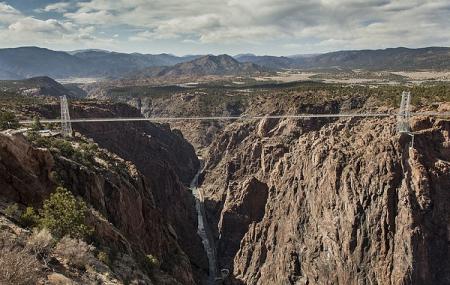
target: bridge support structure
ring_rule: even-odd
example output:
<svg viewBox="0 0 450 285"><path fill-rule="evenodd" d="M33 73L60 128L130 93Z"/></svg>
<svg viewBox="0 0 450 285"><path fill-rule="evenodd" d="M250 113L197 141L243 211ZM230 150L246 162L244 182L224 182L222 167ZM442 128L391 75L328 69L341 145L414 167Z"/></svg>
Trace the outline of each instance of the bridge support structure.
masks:
<svg viewBox="0 0 450 285"><path fill-rule="evenodd" d="M402 134L406 134L410 136L412 137L411 146L412 148L414 145L414 135L411 131L410 123L411 115L411 109L410 105L411 101L411 93L409 92L403 91L402 94L399 111L397 117L397 129L398 133Z"/></svg>
<svg viewBox="0 0 450 285"><path fill-rule="evenodd" d="M61 103L61 132L64 137L72 137L72 129L69 111L68 105L68 101L66 95L60 97Z"/></svg>

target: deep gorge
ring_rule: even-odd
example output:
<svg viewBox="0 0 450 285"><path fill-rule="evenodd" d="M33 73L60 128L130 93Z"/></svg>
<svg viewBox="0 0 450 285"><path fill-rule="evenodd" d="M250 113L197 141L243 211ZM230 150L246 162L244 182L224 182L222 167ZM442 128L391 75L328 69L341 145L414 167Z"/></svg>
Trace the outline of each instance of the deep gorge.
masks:
<svg viewBox="0 0 450 285"><path fill-rule="evenodd" d="M411 121L415 136L414 148L410 147L410 136L396 134L396 120L389 118L315 119L302 120L282 119L264 119L256 122L242 121L219 125L203 147L204 168L198 173L201 166L194 147L183 137L193 126L146 123L80 123L72 125L76 131L127 162L127 170L120 172L98 166L92 168L32 146L21 135L0 137L0 187L3 199L25 205L39 205L56 186L50 174L57 171L67 187L84 200L105 219L91 216L99 242L134 256L151 253L161 261L161 267L150 274L146 284L211 284L210 265L199 232L198 202L189 188L193 178L198 174L198 189L203 195L202 206L214 248L217 278L222 268L230 272L226 279L215 281L220 284L448 284L450 280L449 242L450 136L450 120L419 117ZM339 112L364 108L367 101L357 98L332 99L317 103L304 103L300 97L274 103L270 98L263 98L241 111L252 114L265 110L272 112ZM139 111L125 104L79 102L72 105L71 113L76 117L139 116ZM58 104L29 109L48 118L57 117ZM206 126L199 126L189 137L199 136Z"/></svg>

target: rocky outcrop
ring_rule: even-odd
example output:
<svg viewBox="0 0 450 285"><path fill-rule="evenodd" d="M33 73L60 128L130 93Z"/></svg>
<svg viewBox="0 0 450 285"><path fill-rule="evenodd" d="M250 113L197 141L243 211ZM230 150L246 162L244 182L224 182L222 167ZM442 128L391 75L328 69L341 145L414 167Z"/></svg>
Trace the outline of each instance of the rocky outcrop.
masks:
<svg viewBox="0 0 450 285"><path fill-rule="evenodd" d="M49 195L55 185L50 178L50 174L54 164L54 160L52 155L48 151L34 148L29 144L23 136L8 136L0 134L0 193L3 198L14 201L21 201L29 205L36 205Z"/></svg>
<svg viewBox="0 0 450 285"><path fill-rule="evenodd" d="M197 218L195 210L195 201L190 191L186 187L200 166L193 147L178 132L172 132L168 125L158 125L145 122L128 123L116 122L115 123L73 124L75 130L91 138L101 146L125 159L134 163L139 171L143 174L146 187L152 194L156 206L163 216L171 225L179 238L178 242L182 249L189 257L193 265L196 276L200 280L207 270L207 262L201 241L197 234ZM104 104L98 104L86 106L74 104L72 114L76 117L136 117L140 116L139 111L124 104L113 104L105 108Z"/></svg>
<svg viewBox="0 0 450 285"><path fill-rule="evenodd" d="M167 284L201 284L208 271L208 262L200 239L197 235L197 220L194 198L186 186L200 165L193 149L180 135L163 125L143 123L95 124L74 124L74 129L93 139L100 147L104 148L128 161L128 170L107 170L90 166L83 166L62 156L54 157L48 150L34 148L22 136L1 136L0 161L1 174L0 178L1 196L24 205L39 205L57 186L52 178L55 173L63 180L65 186L88 202L99 216L92 216L97 238L122 250L130 247L135 251L156 256L161 262L161 269L175 278ZM101 104L74 105L72 116L94 117L135 115L136 110L123 104ZM55 111L53 105L40 108L40 113L50 118Z"/></svg>
<svg viewBox="0 0 450 285"><path fill-rule="evenodd" d="M202 190L205 195L208 217L216 236L218 267L231 269L233 275L224 283L243 284L448 284L450 280L449 224L450 149L450 121L425 118L417 119L413 126L416 133L414 147L410 149L410 137L396 135L394 119L366 119L302 122L287 120L272 122L264 120L258 125L238 123L228 126L211 145L205 169Z"/></svg>

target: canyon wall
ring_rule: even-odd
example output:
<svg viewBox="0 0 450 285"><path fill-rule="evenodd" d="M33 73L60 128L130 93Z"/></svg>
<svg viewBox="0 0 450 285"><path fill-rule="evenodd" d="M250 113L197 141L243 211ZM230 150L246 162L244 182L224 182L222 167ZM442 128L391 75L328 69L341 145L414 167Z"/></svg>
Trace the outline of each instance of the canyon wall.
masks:
<svg viewBox="0 0 450 285"><path fill-rule="evenodd" d="M162 272L167 274L166 278L155 283L172 284L202 284L208 273L208 262L200 239L197 234L197 218L194 198L186 186L199 167L199 162L192 146L185 141L179 132L172 131L166 126L142 122L141 123L83 124L73 125L74 130L92 139L101 147L117 155L127 161L127 170L113 170L81 165L62 156L55 156L47 150L33 147L20 135L0 136L0 180L1 198L24 205L40 206L42 202L57 187L52 177L56 173L66 187L86 201L100 216L92 215L92 225L97 229L94 236L103 242L119 249L154 255L160 260ZM94 117L109 116L136 116L136 110L123 104L89 104L73 105L72 116ZM37 110L44 116L51 118L57 111L57 105L50 105Z"/></svg>
<svg viewBox="0 0 450 285"><path fill-rule="evenodd" d="M415 136L414 147L410 147L411 139L408 135L398 135L395 130L395 118L354 118L335 120L262 120L258 123L235 123L229 126L214 140L209 149L201 190L204 192L210 227L214 229L217 248L218 267L231 269L232 274L224 284L450 284L450 239L450 120L416 118L413 125ZM327 108L342 109L342 103L317 105L319 113Z"/></svg>

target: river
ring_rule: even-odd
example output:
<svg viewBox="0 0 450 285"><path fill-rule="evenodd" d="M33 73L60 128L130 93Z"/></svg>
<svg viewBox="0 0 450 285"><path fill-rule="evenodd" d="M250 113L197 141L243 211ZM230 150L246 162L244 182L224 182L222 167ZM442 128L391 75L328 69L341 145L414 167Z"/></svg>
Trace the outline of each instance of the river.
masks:
<svg viewBox="0 0 450 285"><path fill-rule="evenodd" d="M204 198L202 192L198 187L198 178L202 170L202 167L200 167L197 173L191 182L190 187L195 198L196 208L198 220L198 226L197 233L200 237L202 241L205 251L207 255L209 267L209 275L207 283L208 285L212 285L215 283L216 273L216 263L215 252L213 247L213 243L208 234L208 224L206 220L205 214L204 203Z"/></svg>

